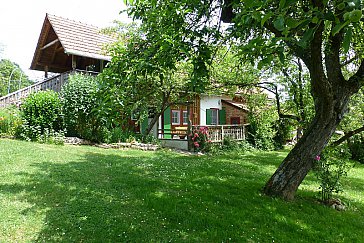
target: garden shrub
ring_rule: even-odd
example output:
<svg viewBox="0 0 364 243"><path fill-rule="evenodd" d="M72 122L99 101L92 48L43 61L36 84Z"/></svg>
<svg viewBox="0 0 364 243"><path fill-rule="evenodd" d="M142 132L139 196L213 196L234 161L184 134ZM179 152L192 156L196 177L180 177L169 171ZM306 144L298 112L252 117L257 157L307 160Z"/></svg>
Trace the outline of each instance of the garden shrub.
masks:
<svg viewBox="0 0 364 243"><path fill-rule="evenodd" d="M238 141L232 139L228 137L225 137L222 142L221 150L222 148L222 150L231 151L235 151L240 149L240 147Z"/></svg>
<svg viewBox="0 0 364 243"><path fill-rule="evenodd" d="M259 114L250 114L249 118L250 124L248 127L248 134L247 139L256 149L265 150L270 150L274 149L274 138L276 134L276 132L272 124L272 117L268 116L263 112Z"/></svg>
<svg viewBox="0 0 364 243"><path fill-rule="evenodd" d="M211 141L209 140L208 131L208 127L202 126L200 127L195 129L190 135L192 142L193 147L195 152L207 152L209 149L211 145Z"/></svg>
<svg viewBox="0 0 364 243"><path fill-rule="evenodd" d="M18 138L35 141L38 141L40 137L45 134L54 134L52 133L63 131L63 119L61 103L57 93L53 91L49 90L30 94L24 101L21 107L21 116L23 123L16 131L16 135Z"/></svg>
<svg viewBox="0 0 364 243"><path fill-rule="evenodd" d="M98 90L98 77L89 75L79 74L74 74L69 77L68 83L64 85L61 91L61 101L63 105L64 120L67 136L74 136L96 142L100 142L109 136L107 130L102 121L97 115L95 111L98 106L97 94Z"/></svg>
<svg viewBox="0 0 364 243"><path fill-rule="evenodd" d="M278 119L275 124L274 129L276 132L275 136L273 138L275 149L283 149L286 144L288 140L292 139L292 133L293 129L292 125L288 119Z"/></svg>
<svg viewBox="0 0 364 243"><path fill-rule="evenodd" d="M249 123L248 130L247 139L256 149L263 150L271 150L275 148L274 138L277 132L277 128L275 125L279 118L276 111L274 106L269 105L269 101L267 96L263 94L256 94L248 97L249 115Z"/></svg>
<svg viewBox="0 0 364 243"><path fill-rule="evenodd" d="M349 169L353 166L349 159L351 155L348 149L343 146L332 148L326 148L322 154L323 155L317 155L314 161L314 165L313 170L320 183L320 194L322 202L327 203L332 199L334 193L342 192L341 180L343 176L346 176Z"/></svg>
<svg viewBox="0 0 364 243"><path fill-rule="evenodd" d="M352 159L364 164L364 135L359 135L354 136L350 139L349 146L350 151L352 155Z"/></svg>
<svg viewBox="0 0 364 243"><path fill-rule="evenodd" d="M4 135L13 136L18 127L20 126L22 122L21 119L20 115L20 111L17 107L13 106L9 106L4 108L0 108L0 134Z"/></svg>
<svg viewBox="0 0 364 243"><path fill-rule="evenodd" d="M130 142L133 142L140 141L143 136L139 134L139 138L135 132L119 127L115 127L115 128L110 129L105 132L105 137L103 138L103 142L110 143Z"/></svg>

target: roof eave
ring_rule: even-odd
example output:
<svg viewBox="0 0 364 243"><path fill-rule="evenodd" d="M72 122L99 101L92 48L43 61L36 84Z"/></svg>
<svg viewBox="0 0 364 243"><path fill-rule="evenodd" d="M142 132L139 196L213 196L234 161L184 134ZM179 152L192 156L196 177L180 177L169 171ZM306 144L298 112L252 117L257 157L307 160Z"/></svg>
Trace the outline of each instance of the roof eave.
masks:
<svg viewBox="0 0 364 243"><path fill-rule="evenodd" d="M76 50L68 49L63 52L68 55L73 55L78 56L91 58L96 59L107 61L111 61L111 57L109 56L97 54L84 52Z"/></svg>

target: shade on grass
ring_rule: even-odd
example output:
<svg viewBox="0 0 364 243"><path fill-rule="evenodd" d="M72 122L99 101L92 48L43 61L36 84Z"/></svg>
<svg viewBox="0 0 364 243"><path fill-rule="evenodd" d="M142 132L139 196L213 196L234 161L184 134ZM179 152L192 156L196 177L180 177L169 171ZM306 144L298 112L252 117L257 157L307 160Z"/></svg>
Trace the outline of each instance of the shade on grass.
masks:
<svg viewBox="0 0 364 243"><path fill-rule="evenodd" d="M166 151L151 152L112 150L106 150L90 147L55 146L0 139L0 242L32 241L51 242L125 242L166 241L181 242L273 242L364 242L364 196L364 167L359 165L350 172L346 180L345 193L340 196L348 205L347 211L339 212L321 205L314 200L318 184L312 175L308 176L299 190L296 200L288 203L279 199L274 199L261 195L260 190L286 154L285 152L254 153L213 156L188 156Z"/></svg>

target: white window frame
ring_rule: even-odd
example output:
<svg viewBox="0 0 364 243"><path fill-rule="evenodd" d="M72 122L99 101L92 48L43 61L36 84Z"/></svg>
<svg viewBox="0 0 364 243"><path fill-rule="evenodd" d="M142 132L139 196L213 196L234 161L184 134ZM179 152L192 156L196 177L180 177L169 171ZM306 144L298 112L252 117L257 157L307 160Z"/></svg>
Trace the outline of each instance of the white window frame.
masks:
<svg viewBox="0 0 364 243"><path fill-rule="evenodd" d="M188 118L189 120L188 115L187 111L183 111L182 119L183 125L188 125ZM185 119L186 117L186 121L185 123Z"/></svg>
<svg viewBox="0 0 364 243"><path fill-rule="evenodd" d="M172 125L180 125L180 124L181 120L180 122L181 117L180 110L172 110L171 113L171 121ZM177 120L178 121L174 122L174 116L175 112L177 115Z"/></svg>

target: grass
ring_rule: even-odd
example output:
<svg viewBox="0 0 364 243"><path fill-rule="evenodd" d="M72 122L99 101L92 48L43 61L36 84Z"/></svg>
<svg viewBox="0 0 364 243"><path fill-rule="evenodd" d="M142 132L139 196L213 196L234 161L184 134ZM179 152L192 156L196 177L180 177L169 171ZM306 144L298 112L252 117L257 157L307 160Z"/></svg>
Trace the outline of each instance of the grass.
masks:
<svg viewBox="0 0 364 243"><path fill-rule="evenodd" d="M300 188L294 201L288 202L267 197L259 191L280 162L285 156L287 152L260 152L214 156L187 156L167 151L151 152L108 150L84 146L56 146L0 139L0 242L148 242L300 242L364 242L364 189L364 166L358 164L349 174L345 182L345 193L339 195L348 206L346 211L340 212L321 205L315 200L318 184L313 175L307 177Z"/></svg>

